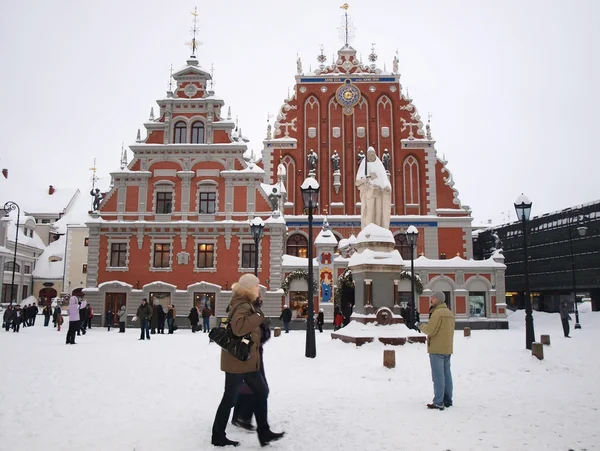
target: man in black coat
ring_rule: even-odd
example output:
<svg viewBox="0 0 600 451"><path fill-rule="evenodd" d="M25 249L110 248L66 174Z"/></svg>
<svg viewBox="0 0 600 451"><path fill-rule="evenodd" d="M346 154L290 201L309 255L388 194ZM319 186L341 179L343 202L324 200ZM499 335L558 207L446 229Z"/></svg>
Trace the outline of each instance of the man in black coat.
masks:
<svg viewBox="0 0 600 451"><path fill-rule="evenodd" d="M321 334L323 331L324 317L324 313L323 309L320 309L318 314L317 317L317 325L320 332Z"/></svg>
<svg viewBox="0 0 600 451"><path fill-rule="evenodd" d="M44 322L44 327L47 327L49 324L49 322L51 314L51 307L48 305L46 305L43 310Z"/></svg>
<svg viewBox="0 0 600 451"><path fill-rule="evenodd" d="M280 320L282 320L284 327L285 333L289 333L289 323L291 322L292 316L292 312L290 308L286 305L284 305L284 307L280 316Z"/></svg>
<svg viewBox="0 0 600 451"><path fill-rule="evenodd" d="M31 307L31 326L34 326L36 318L39 312L39 309L37 305L36 304L32 304Z"/></svg>
<svg viewBox="0 0 600 451"><path fill-rule="evenodd" d="M199 321L199 317L198 310L196 306L195 306L193 307L192 307L188 316L188 320L189 319L191 324L192 332L195 333L197 329Z"/></svg>
<svg viewBox="0 0 600 451"><path fill-rule="evenodd" d="M157 304L156 307L155 312L157 316L157 333L160 334L164 334L164 330L165 322L166 315L163 307L161 304Z"/></svg>

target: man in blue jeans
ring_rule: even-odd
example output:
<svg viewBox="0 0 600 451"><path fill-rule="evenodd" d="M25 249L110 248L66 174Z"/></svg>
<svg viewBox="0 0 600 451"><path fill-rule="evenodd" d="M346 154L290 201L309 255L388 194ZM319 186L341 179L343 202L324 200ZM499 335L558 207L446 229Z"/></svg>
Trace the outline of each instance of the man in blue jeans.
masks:
<svg viewBox="0 0 600 451"><path fill-rule="evenodd" d="M150 332L149 328L150 324L150 320L152 316L152 308L148 304L146 298L143 298L140 306L138 307L136 315L140 321L141 334L139 340L143 340L146 338L150 341Z"/></svg>
<svg viewBox="0 0 600 451"><path fill-rule="evenodd" d="M453 352L453 341L455 325L455 319L453 314L447 306L445 302L445 297L444 293L440 291L435 291L431 299L431 304L429 322L426 324L416 324L420 331L427 335L427 347L430 359L430 363L434 388L434 395L433 402L426 405L430 409L444 410L444 408L451 407L453 403L453 387L451 371L451 356Z"/></svg>

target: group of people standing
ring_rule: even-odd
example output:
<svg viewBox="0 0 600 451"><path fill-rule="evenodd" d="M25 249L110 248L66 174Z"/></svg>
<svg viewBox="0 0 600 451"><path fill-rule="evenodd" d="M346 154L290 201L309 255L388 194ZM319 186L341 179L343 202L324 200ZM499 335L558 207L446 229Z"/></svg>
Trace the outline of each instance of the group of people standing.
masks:
<svg viewBox="0 0 600 451"><path fill-rule="evenodd" d="M165 321L167 324L168 334L173 334L177 327L175 322L176 316L176 308L171 304L169 305L167 311L165 312L164 307L159 303L152 305L148 304L147 299L143 298L134 318L135 322L138 318L140 321L140 330L141 332L139 340L150 339L150 334L164 334L165 326ZM121 307L122 311L125 307Z"/></svg>
<svg viewBox="0 0 600 451"><path fill-rule="evenodd" d="M188 318L190 321L192 332L194 333L197 331L203 331L203 333L208 333L210 330L210 318L212 315L212 311L206 303L202 309L197 306L192 307L188 316ZM199 321L202 317L203 326L199 328Z"/></svg>
<svg viewBox="0 0 600 451"><path fill-rule="evenodd" d="M39 310L36 304L30 304L22 307L19 305L9 305L3 315L3 327L7 332L12 327L13 331L18 333L21 326L24 328L34 326L37 314L38 314Z"/></svg>

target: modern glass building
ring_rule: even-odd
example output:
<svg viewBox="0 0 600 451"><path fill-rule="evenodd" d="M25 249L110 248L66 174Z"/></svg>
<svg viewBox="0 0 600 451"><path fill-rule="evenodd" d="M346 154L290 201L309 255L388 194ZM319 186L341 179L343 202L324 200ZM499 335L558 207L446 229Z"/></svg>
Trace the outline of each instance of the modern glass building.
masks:
<svg viewBox="0 0 600 451"><path fill-rule="evenodd" d="M591 298L593 310L600 311L600 201L590 203L535 217L528 222L529 281L534 309L549 312L557 312L560 299L572 299L575 291L579 300ZM473 233L474 259L488 258L497 248L502 248L505 256L506 272L506 296L508 307L513 309L524 308L524 297L523 293L525 289L523 231L521 222L512 223L477 231Z"/></svg>

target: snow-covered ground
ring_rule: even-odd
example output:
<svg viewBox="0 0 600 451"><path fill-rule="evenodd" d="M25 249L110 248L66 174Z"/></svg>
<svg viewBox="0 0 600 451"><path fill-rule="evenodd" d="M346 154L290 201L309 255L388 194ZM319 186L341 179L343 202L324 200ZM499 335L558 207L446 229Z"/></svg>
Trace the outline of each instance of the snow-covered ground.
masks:
<svg viewBox="0 0 600 451"><path fill-rule="evenodd" d="M572 331L572 339L563 338L558 314L535 313L535 334L550 333L553 345L545 348L545 360L537 361L525 348L523 312L510 315L510 331L473 331L471 339L455 334L455 353L452 361L455 388L454 407L443 412L426 410L425 405L433 396L425 344L414 344L396 348L397 369L389 370L382 366L383 345L374 342L359 348L330 339L329 333L317 334L317 359L304 358L304 332L294 331L268 342L265 349L266 371L270 387L269 416L273 430L287 432L285 439L270 446L283 450L512 450L591 450L600 448L600 389L597 383L600 372L600 313L582 313L583 330ZM207 336L180 329L175 335L154 335L150 341L138 341L139 331L128 329L125 335L99 328L77 338L76 346L65 346L66 326L61 333L39 321L36 326L17 333L0 331L0 449L136 451L160 450L183 451L210 449L211 424L223 390L224 377L219 368L219 348L208 344ZM256 436L228 426L228 437L242 441L242 449L260 449Z"/></svg>

